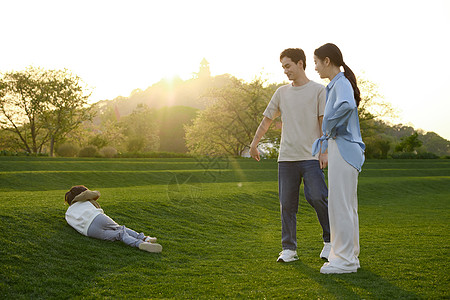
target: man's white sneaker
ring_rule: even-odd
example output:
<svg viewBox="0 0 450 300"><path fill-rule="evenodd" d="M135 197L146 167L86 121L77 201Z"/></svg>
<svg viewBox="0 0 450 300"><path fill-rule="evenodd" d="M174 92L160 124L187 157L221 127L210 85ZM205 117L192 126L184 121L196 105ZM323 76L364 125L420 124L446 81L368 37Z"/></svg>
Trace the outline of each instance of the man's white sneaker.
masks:
<svg viewBox="0 0 450 300"><path fill-rule="evenodd" d="M329 263L325 263L322 267L321 266L320 273L325 274L337 274L352 273L357 272L357 269L347 270L346 270L331 266Z"/></svg>
<svg viewBox="0 0 450 300"><path fill-rule="evenodd" d="M279 253L279 258L278 256L277 262L291 262L297 260L298 260L297 252L294 250L292 250L286 249Z"/></svg>
<svg viewBox="0 0 450 300"><path fill-rule="evenodd" d="M328 259L331 249L331 243L324 242L324 246L320 254L320 258L324 259Z"/></svg>

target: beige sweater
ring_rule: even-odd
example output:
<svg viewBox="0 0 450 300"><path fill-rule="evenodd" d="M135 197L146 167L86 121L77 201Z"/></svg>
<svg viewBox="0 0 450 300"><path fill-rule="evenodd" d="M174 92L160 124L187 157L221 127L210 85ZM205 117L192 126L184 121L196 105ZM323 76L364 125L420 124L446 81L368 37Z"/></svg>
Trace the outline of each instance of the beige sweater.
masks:
<svg viewBox="0 0 450 300"><path fill-rule="evenodd" d="M319 125L319 117L324 115L324 111L326 99L326 92L324 86L313 81L310 81L303 86L295 87L290 84L282 86L276 91L263 114L265 116L272 120L280 116L282 121L282 128L280 148L278 161L290 161L317 160L318 156L312 156L311 151L312 146L315 140L321 136L321 129Z"/></svg>

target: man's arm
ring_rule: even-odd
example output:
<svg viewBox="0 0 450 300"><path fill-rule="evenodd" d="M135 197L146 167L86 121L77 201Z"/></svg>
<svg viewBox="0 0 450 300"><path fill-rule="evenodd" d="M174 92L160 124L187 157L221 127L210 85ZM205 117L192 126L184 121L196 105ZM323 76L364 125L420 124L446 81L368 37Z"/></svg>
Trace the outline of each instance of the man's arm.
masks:
<svg viewBox="0 0 450 300"><path fill-rule="evenodd" d="M327 167L328 163L328 154L326 149L325 153L320 153L323 151L319 151L319 159L320 167L321 169L325 169ZM319 116L318 120L319 122L319 126L321 130L322 128L323 116ZM320 135L322 135L322 132L320 132Z"/></svg>
<svg viewBox="0 0 450 300"><path fill-rule="evenodd" d="M260 141L265 134L268 130L273 120L268 118L269 117L264 117L259 126L256 132L253 140L250 146L250 153L251 157L255 159L256 161L260 161L260 154L257 148L258 145Z"/></svg>

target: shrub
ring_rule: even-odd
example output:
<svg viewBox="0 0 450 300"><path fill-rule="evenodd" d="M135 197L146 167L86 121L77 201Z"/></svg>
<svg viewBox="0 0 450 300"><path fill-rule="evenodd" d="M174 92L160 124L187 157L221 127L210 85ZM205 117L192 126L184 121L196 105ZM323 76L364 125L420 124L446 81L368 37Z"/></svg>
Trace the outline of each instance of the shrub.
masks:
<svg viewBox="0 0 450 300"><path fill-rule="evenodd" d="M145 142L144 138L140 137L135 137L129 139L126 146L128 151L131 152L140 152L145 146Z"/></svg>
<svg viewBox="0 0 450 300"><path fill-rule="evenodd" d="M40 153L32 153L25 151L15 151L5 150L1 150L0 152L0 156L25 156L44 157L49 155L49 154L44 152Z"/></svg>
<svg viewBox="0 0 450 300"><path fill-rule="evenodd" d="M397 152L393 154L392 153L392 158L395 159L435 159L439 158L438 156L433 153L427 152L422 152L417 154L412 152Z"/></svg>
<svg viewBox="0 0 450 300"><path fill-rule="evenodd" d="M0 152L0 156L16 156L17 154L18 153L7 150L1 150Z"/></svg>
<svg viewBox="0 0 450 300"><path fill-rule="evenodd" d="M436 154L428 152L422 152L417 154L417 158L422 159L436 159L440 157L436 155Z"/></svg>
<svg viewBox="0 0 450 300"><path fill-rule="evenodd" d="M119 152L118 157L123 158L191 158L194 156L193 155L185 153L165 152L126 152L124 153L120 153Z"/></svg>
<svg viewBox="0 0 450 300"><path fill-rule="evenodd" d="M78 154L79 150L79 147L75 145L68 143L64 143L58 147L56 152L58 156L65 157L74 157Z"/></svg>
<svg viewBox="0 0 450 300"><path fill-rule="evenodd" d="M101 156L108 158L112 158L116 156L117 155L117 151L114 147L108 146L106 147L104 147L99 151Z"/></svg>
<svg viewBox="0 0 450 300"><path fill-rule="evenodd" d="M395 159L412 159L416 158L416 154L412 152L396 152L392 154L392 158Z"/></svg>
<svg viewBox="0 0 450 300"><path fill-rule="evenodd" d="M96 147L91 145L89 145L83 148L79 151L79 157L93 157L97 156L98 152Z"/></svg>

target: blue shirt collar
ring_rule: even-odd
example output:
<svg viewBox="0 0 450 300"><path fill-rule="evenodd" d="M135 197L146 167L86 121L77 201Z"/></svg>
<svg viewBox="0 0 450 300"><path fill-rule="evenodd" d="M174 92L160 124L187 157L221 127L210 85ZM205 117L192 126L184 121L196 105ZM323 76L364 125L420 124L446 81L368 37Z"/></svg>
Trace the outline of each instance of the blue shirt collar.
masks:
<svg viewBox="0 0 450 300"><path fill-rule="evenodd" d="M341 72L337 74L330 82L327 86L327 89L330 90L334 85L337 81L338 79L344 76L344 72Z"/></svg>

